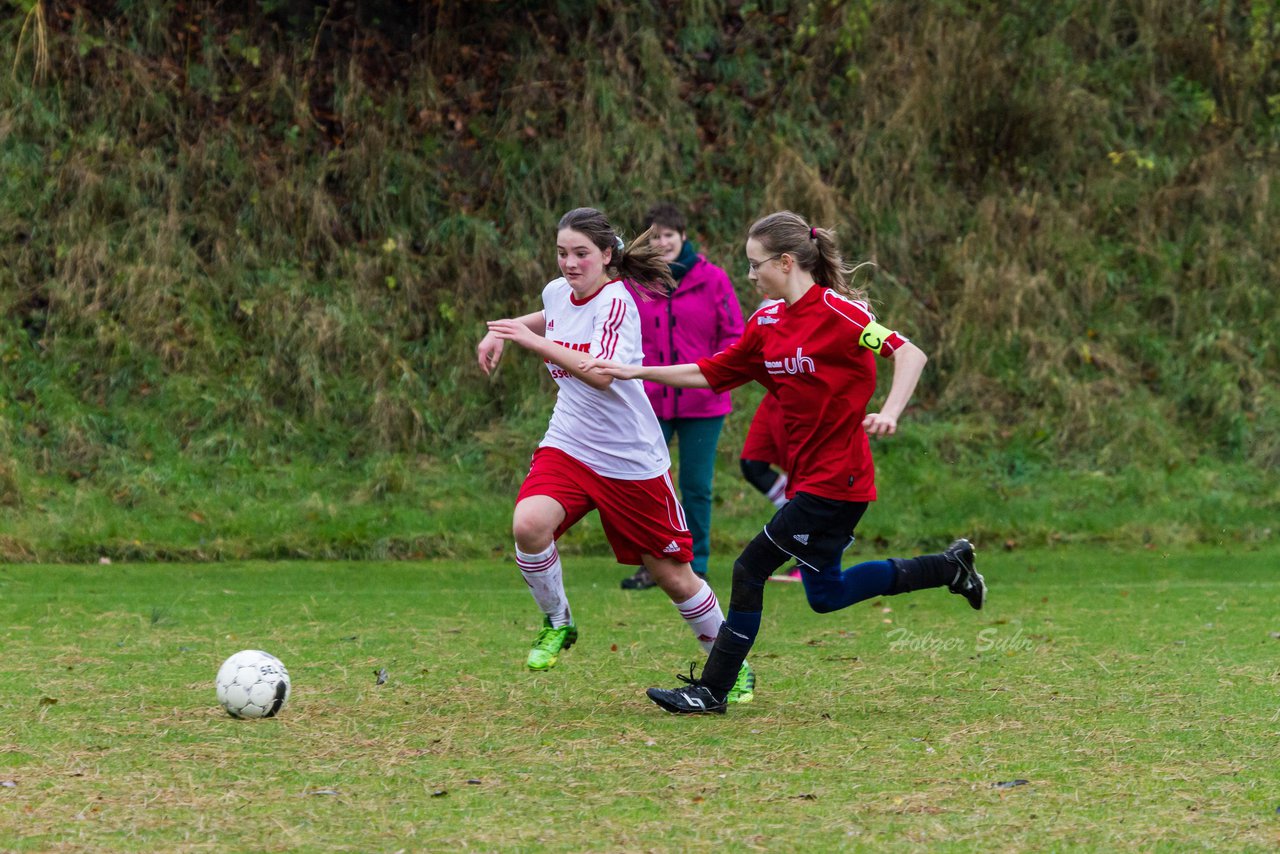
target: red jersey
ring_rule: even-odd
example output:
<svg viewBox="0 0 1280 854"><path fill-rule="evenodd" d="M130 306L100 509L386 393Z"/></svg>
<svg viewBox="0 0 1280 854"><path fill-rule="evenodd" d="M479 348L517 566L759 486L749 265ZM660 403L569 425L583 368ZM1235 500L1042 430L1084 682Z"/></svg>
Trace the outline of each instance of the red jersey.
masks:
<svg viewBox="0 0 1280 854"><path fill-rule="evenodd" d="M874 470L868 438L863 428L867 405L876 388L875 354L888 357L908 339L878 324L866 303L845 297L831 289L815 285L791 306L778 302L760 309L748 321L742 339L728 348L696 363L714 390L725 391L755 379L777 396L788 440L788 498L801 491L825 498L847 501L870 501L876 498Z"/></svg>

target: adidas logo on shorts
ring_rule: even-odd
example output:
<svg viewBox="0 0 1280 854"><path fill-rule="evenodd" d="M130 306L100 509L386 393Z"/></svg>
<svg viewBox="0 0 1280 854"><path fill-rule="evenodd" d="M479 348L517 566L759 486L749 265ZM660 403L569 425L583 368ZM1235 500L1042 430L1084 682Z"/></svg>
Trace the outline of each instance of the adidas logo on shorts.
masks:
<svg viewBox="0 0 1280 854"><path fill-rule="evenodd" d="M679 551L679 545L675 541L671 541L663 550L663 554L669 554L674 553Z"/></svg>
<svg viewBox="0 0 1280 854"><path fill-rule="evenodd" d="M806 534L794 534L792 538L803 545L807 545L809 541L809 534L805 533Z"/></svg>

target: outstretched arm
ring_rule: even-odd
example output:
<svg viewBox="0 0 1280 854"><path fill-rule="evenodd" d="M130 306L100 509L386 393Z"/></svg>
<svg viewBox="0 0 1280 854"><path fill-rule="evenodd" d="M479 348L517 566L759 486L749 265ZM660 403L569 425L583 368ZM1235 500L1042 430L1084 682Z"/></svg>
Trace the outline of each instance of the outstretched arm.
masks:
<svg viewBox="0 0 1280 854"><path fill-rule="evenodd" d="M868 413L864 419L863 426L868 435L892 435L896 432L898 419L912 396L927 360L927 356L919 347L908 341L901 346L890 356L894 364L893 375L889 393L879 413Z"/></svg>
<svg viewBox="0 0 1280 854"><path fill-rule="evenodd" d="M543 334L535 332L522 323L523 318L515 320L506 319L488 322L489 336L493 336L499 343L510 340L529 350L546 361L553 363L566 372L594 388L603 389L612 384L613 377L602 374L588 374L580 368L582 353L546 338Z"/></svg>
<svg viewBox="0 0 1280 854"><path fill-rule="evenodd" d="M617 379L641 379L681 388L710 388L710 385L696 364L690 363L666 366L631 365L597 358L580 360L578 366L584 373L596 375L602 374Z"/></svg>

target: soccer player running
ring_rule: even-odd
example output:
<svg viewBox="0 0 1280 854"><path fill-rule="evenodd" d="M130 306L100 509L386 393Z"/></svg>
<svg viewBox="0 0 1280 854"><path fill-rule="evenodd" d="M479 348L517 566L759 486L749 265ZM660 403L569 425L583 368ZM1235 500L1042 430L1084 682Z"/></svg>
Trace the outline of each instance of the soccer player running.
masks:
<svg viewBox="0 0 1280 854"><path fill-rule="evenodd" d="M644 565L671 600L705 651L709 651L724 617L712 588L691 570L692 540L670 478L670 457L658 422L640 380L618 380L599 373L587 374L578 365L585 355L639 366L642 357L637 307L622 278L658 294L671 288L671 271L645 233L628 249L602 212L580 207L565 214L558 224L557 253L561 276L543 287L543 309L517 318L493 320L476 350L480 368L488 375L496 368L506 341L514 342L543 359L559 390L548 428L517 496L513 519L517 564L545 618L526 660L529 670L549 670L579 636L566 594L556 539L595 508L617 560L626 565ZM744 661L739 669L744 688L754 681ZM751 692L739 689L729 701L749 702Z"/></svg>
<svg viewBox="0 0 1280 854"><path fill-rule="evenodd" d="M728 692L759 631L766 578L792 557L799 563L809 605L824 614L870 598L944 586L964 597L975 610L984 605L986 586L975 568L973 545L960 538L941 554L864 562L842 571L840 558L869 502L876 497L868 435L892 436L928 358L902 335L878 324L862 294L848 284L849 273L831 231L813 227L795 213L783 210L760 219L749 230L745 249L751 278L765 297L783 300L755 312L738 344L693 364L647 368L590 358L579 365L582 370L621 379L640 378L681 386L727 390L755 379L775 394L782 410L788 439L789 499L735 561L729 612L699 678L680 676L687 685L671 690L649 688L648 697L669 712L686 714L725 713ZM891 359L895 367L889 393L879 412L866 412L875 387L875 356Z"/></svg>

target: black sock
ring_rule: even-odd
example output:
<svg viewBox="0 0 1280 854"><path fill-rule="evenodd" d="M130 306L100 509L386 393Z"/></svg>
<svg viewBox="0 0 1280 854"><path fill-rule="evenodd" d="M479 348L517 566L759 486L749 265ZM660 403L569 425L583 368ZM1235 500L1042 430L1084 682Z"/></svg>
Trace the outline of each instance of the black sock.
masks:
<svg viewBox="0 0 1280 854"><path fill-rule="evenodd" d="M726 621L721 627L703 670L699 680L702 685L712 691L717 700L723 700L736 681L742 664L750 650L754 639L731 629Z"/></svg>
<svg viewBox="0 0 1280 854"><path fill-rule="evenodd" d="M931 554L908 559L889 559L895 570L895 576L890 596L911 591L951 585L957 579L958 567L943 554Z"/></svg>

